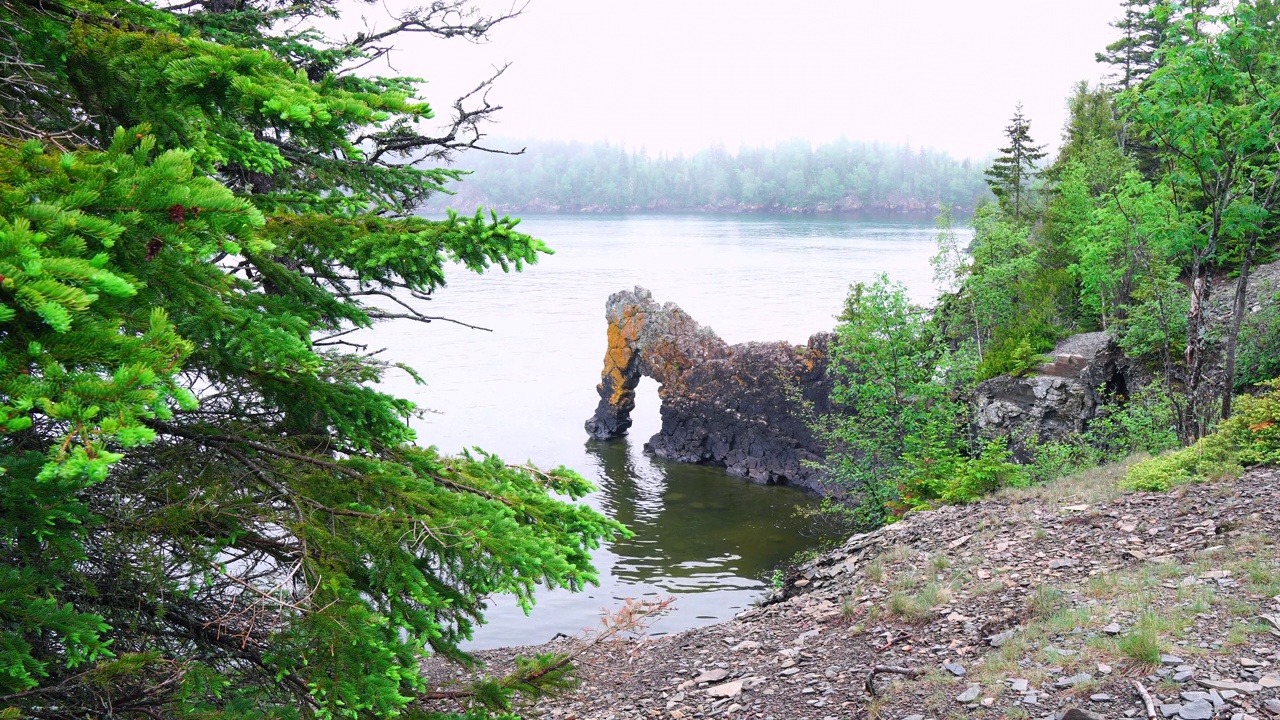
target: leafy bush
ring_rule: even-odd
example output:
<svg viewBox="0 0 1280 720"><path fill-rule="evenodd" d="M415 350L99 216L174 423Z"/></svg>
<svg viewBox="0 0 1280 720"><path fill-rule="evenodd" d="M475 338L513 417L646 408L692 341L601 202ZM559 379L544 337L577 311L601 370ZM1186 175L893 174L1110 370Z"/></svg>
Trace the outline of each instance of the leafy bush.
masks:
<svg viewBox="0 0 1280 720"><path fill-rule="evenodd" d="M857 526L875 527L891 519L891 511L909 509L938 497L937 490L926 483L918 488L904 487L904 479L912 476L915 466L927 466L937 460L946 465L958 452L967 409L949 383L940 380L940 368L950 367L944 346L937 342L928 313L909 302L905 287L882 275L871 283L852 286L831 349L832 405L836 412L817 420L813 427L828 449L823 466L828 482L841 498L827 506Z"/></svg>
<svg viewBox="0 0 1280 720"><path fill-rule="evenodd" d="M1167 491L1175 485L1210 478L1237 476L1242 468L1235 459L1229 443L1225 442L1226 436L1215 434L1200 441L1190 447L1156 457L1133 466L1126 473L1124 485L1130 489L1157 492Z"/></svg>
<svg viewBox="0 0 1280 720"><path fill-rule="evenodd" d="M1267 379L1280 376L1280 296L1272 293L1268 302L1263 303L1258 312L1248 314L1241 326L1237 364L1236 389L1242 389Z"/></svg>
<svg viewBox="0 0 1280 720"><path fill-rule="evenodd" d="M1137 452L1155 455L1178 446L1174 414L1167 397L1154 385L1148 385L1124 399L1115 397L1108 398L1102 414L1092 420L1084 433L1047 443L1034 436L1022 438L1023 445L1032 459L1025 469L1028 484L1044 483L1069 474L1108 463L1119 462Z"/></svg>
<svg viewBox="0 0 1280 720"><path fill-rule="evenodd" d="M1280 379L1261 383L1272 390L1260 396L1241 396L1237 401L1235 415L1219 425L1215 433L1200 440L1191 446L1135 465L1126 473L1125 486L1139 490L1164 491L1177 484L1215 478L1236 476L1247 466L1280 462Z"/></svg>
<svg viewBox="0 0 1280 720"><path fill-rule="evenodd" d="M1117 409L1108 411L1093 420L1084 434L1084 440L1101 454L1093 464L1118 461L1138 451L1153 455L1179 447L1179 442L1176 430L1176 417L1168 395L1157 385L1151 384L1133 393L1121 404L1118 398L1108 398L1108 405Z"/></svg>
<svg viewBox="0 0 1280 720"><path fill-rule="evenodd" d="M1025 467L1012 461L1012 456L1004 440L993 440L986 443L978 457L968 458L959 464L958 471L949 482L944 485L940 493L940 498L947 503L966 503L973 502L1004 487L1027 485L1028 479Z"/></svg>
<svg viewBox="0 0 1280 720"><path fill-rule="evenodd" d="M978 370L978 377L983 380L1005 374L1021 378L1048 360L1044 354L1052 349L1058 334L1047 328L1038 328L1034 335L1029 332L1018 336L1002 337L998 335L996 340L987 351Z"/></svg>

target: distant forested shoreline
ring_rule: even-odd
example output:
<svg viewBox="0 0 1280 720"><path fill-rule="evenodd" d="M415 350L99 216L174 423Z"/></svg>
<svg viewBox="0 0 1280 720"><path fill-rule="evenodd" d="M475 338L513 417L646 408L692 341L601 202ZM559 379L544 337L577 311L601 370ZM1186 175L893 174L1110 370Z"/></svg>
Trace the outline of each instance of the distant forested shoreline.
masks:
<svg viewBox="0 0 1280 720"><path fill-rule="evenodd" d="M466 210L482 205L503 212L667 212L858 213L933 214L945 204L967 212L990 194L982 175L987 163L960 159L929 149L842 140L814 147L800 140L730 153L722 148L707 149L691 155L653 155L608 143L541 142L529 144L521 155L472 154L467 160L473 173L448 186L455 195L438 195L427 206L431 211L450 207Z"/></svg>

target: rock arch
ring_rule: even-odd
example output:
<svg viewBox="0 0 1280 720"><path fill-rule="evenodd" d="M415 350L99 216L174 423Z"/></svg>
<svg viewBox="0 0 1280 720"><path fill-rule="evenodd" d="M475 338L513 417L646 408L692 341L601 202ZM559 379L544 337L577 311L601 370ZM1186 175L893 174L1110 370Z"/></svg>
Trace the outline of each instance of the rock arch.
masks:
<svg viewBox="0 0 1280 720"><path fill-rule="evenodd" d="M808 412L825 412L829 389L825 377L829 332L812 335L807 345L795 346L785 342L753 342L728 345L708 327L704 327L673 303L659 305L648 290L639 287L611 295L606 305L608 347L598 391L601 398L594 414L586 423L587 434L599 440L620 437L631 425L630 415L635 406L635 389L641 377L651 377L659 383L661 429L645 446L660 457L682 462L724 465L730 473L761 483L794 485L816 491L821 490L817 472L808 464L821 458L821 450L806 422Z"/></svg>

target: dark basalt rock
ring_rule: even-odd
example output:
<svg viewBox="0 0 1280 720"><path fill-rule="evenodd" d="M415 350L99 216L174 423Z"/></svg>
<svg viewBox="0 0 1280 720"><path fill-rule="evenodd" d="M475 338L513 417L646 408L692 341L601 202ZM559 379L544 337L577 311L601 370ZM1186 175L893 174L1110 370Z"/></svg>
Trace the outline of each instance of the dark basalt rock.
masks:
<svg viewBox="0 0 1280 720"><path fill-rule="evenodd" d="M1009 437L1014 454L1025 462L1031 458L1025 443L1033 437L1043 441L1055 441L1085 431L1090 421L1099 416L1106 406L1125 399L1130 392L1146 382L1136 364L1124 355L1111 335L1105 332L1077 334L1061 341L1049 355L1049 360L1025 377L1002 375L979 383L975 393L977 430L982 437Z"/></svg>
<svg viewBox="0 0 1280 720"><path fill-rule="evenodd" d="M821 450L805 421L807 403L812 411L825 412L829 390L825 377L829 333L815 334L804 347L781 342L728 345L709 328L703 327L673 303L659 305L648 290L639 287L611 295L607 303L608 343L601 383L596 387L602 400L585 427L593 439L621 437L631 425L630 414L635 405L635 388L641 377L650 377L660 382L662 428L645 446L658 456L682 462L724 465L730 473L764 484L787 484L820 491L818 472L805 464L821 459Z"/></svg>

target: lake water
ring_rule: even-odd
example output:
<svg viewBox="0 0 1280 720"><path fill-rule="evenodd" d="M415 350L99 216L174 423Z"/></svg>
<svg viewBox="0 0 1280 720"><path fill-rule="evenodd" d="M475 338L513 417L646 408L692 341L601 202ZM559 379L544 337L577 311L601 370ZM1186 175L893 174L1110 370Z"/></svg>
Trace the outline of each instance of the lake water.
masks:
<svg viewBox="0 0 1280 720"><path fill-rule="evenodd" d="M595 624L602 609L616 608L623 598L675 596L674 609L648 630L657 634L731 618L764 592L771 568L818 541L793 514L814 499L788 488L754 486L717 468L670 463L644 454L642 444L659 429L657 385L649 379L640 385L630 436L610 442L589 441L582 425L597 404L596 388L606 345L604 303L611 293L639 285L651 289L659 302L673 301L729 342L785 340L803 344L811 333L832 328L849 286L884 272L907 286L914 299L926 303L935 296L928 259L933 254L935 231L930 221L863 221L838 218L721 216L552 216L525 216L520 229L543 239L557 252L521 273L472 275L458 267L431 304L430 312L493 330L481 332L442 322L424 326L407 322L388 323L361 338L389 359L414 365L428 383L418 387L402 375L389 377L385 388L434 412L417 424L420 441L451 453L475 445L509 460L574 467L601 489L586 502L625 523L636 536L603 549L594 556L602 584L583 593L543 592L528 618L506 599L494 599L487 625L478 630L472 649L542 642Z"/></svg>

